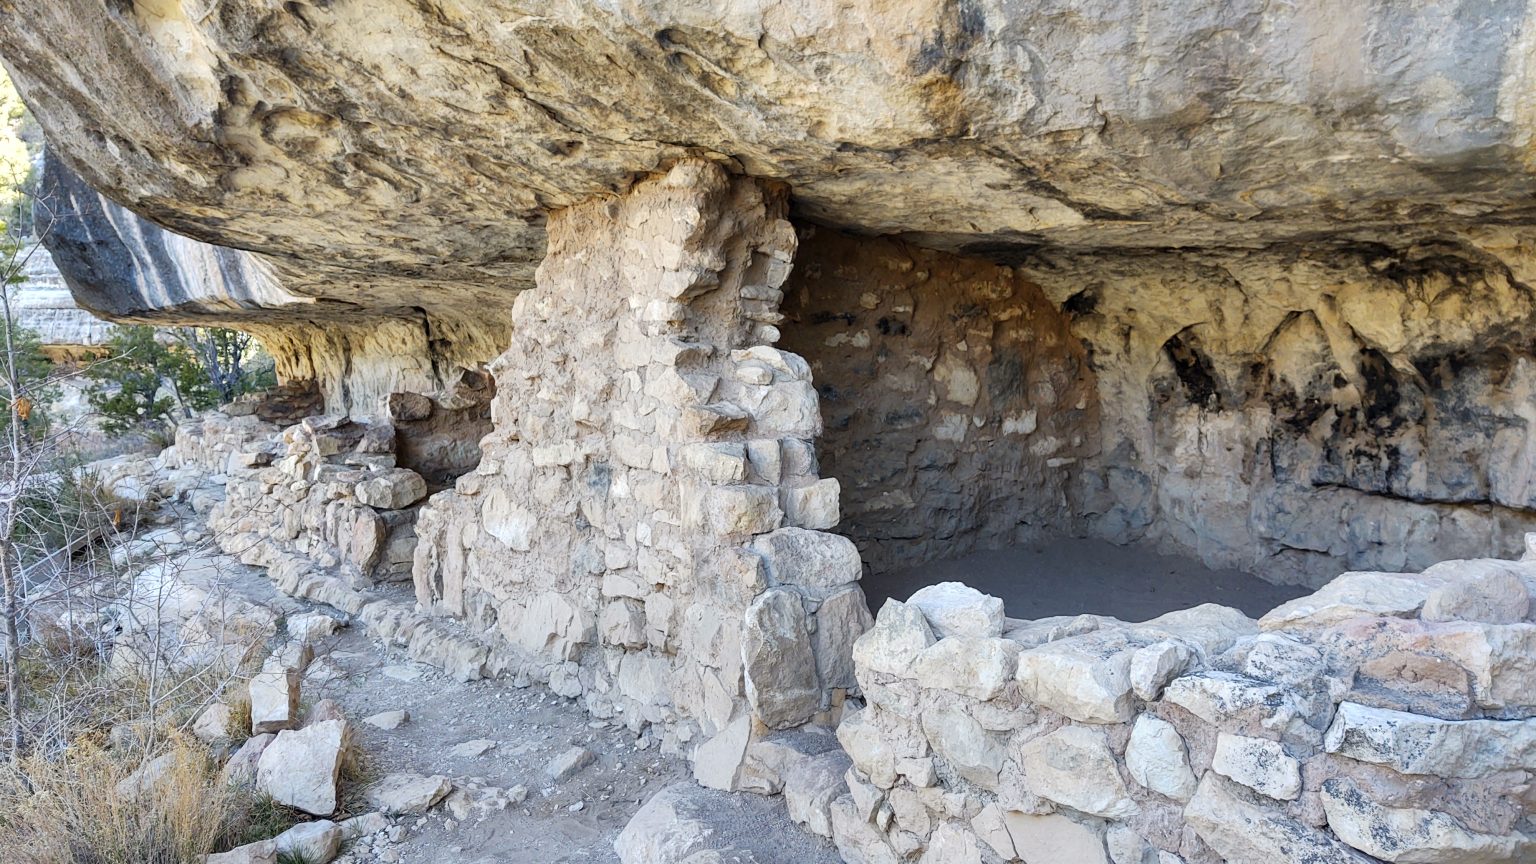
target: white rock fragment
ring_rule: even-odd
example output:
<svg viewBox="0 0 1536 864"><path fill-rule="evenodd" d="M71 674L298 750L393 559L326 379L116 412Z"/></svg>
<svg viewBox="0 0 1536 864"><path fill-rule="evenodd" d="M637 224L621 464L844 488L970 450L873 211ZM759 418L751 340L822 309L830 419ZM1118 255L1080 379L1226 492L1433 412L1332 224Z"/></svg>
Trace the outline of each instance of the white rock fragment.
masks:
<svg viewBox="0 0 1536 864"><path fill-rule="evenodd" d="M1224 733L1219 734L1211 769L1270 798L1285 801L1295 800L1301 792L1300 764L1296 759L1288 754L1280 743L1270 740Z"/></svg>
<svg viewBox="0 0 1536 864"><path fill-rule="evenodd" d="M384 777L366 790L365 797L369 804L379 812L389 815L414 814L424 814L449 794L453 788L453 784L447 777L440 775L429 776L413 773L395 773Z"/></svg>
<svg viewBox="0 0 1536 864"><path fill-rule="evenodd" d="M903 677L910 676L912 666L923 650L934 644L935 638L927 619L918 608L890 598L881 608L872 627L854 642L853 655L855 666L879 673Z"/></svg>
<svg viewBox="0 0 1536 864"><path fill-rule="evenodd" d="M1038 796L1082 812L1110 819L1122 819L1135 815L1140 809L1129 796L1103 732L1080 726L1065 726L1051 733L1028 741L1019 750L1021 764L1029 791Z"/></svg>
<svg viewBox="0 0 1536 864"><path fill-rule="evenodd" d="M1172 724L1149 714L1143 714L1137 718L1128 743L1125 757L1126 765L1133 780L1148 789L1179 801L1188 801L1196 789L1197 780L1189 764L1185 742Z"/></svg>
<svg viewBox="0 0 1536 864"><path fill-rule="evenodd" d="M335 719L313 724L302 729L281 731L262 753L257 768L257 786L275 801L317 816L330 816L337 807L338 782L348 736L345 720Z"/></svg>
<svg viewBox="0 0 1536 864"><path fill-rule="evenodd" d="M1381 708L1370 707L1347 701L1340 704L1324 741L1328 752L1387 767L1403 774L1456 778L1476 778L1511 770L1526 770L1536 763L1536 719L1512 720L1447 720Z"/></svg>
<svg viewBox="0 0 1536 864"><path fill-rule="evenodd" d="M593 763L596 759L596 755L591 751L585 748L577 746L572 746L553 757L546 765L543 772L548 781L557 783L563 782L573 776L582 769Z"/></svg>
<svg viewBox="0 0 1536 864"><path fill-rule="evenodd" d="M1003 601L958 582L944 582L921 588L910 597L906 604L916 607L924 614L937 638L941 639L951 636L964 636L988 638L1001 636L1004 622Z"/></svg>
<svg viewBox="0 0 1536 864"><path fill-rule="evenodd" d="M379 729L386 730L393 730L409 722L410 718L409 711L402 709L381 712L364 718L362 722Z"/></svg>

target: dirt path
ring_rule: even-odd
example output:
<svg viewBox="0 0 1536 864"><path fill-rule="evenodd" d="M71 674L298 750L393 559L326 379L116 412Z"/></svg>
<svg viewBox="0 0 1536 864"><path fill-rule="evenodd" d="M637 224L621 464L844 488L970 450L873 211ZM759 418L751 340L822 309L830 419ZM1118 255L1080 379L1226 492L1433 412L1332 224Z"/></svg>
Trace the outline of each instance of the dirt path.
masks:
<svg viewBox="0 0 1536 864"><path fill-rule="evenodd" d="M306 700L336 699L354 724L368 776L405 772L446 775L460 788L507 790L515 799L518 786L526 790L526 798L501 810L492 806L456 819L450 801L421 818L405 817L406 835L394 845L401 862L617 862L612 841L645 799L668 784L689 779L688 765L681 757L664 755L625 729L590 719L578 706L539 687L517 689L506 682L458 682L425 665L410 662L401 651L384 648L353 627L324 642L307 678ZM562 782L550 782L543 770L553 757L574 746L592 751L596 761ZM411 719L391 731L373 727L363 718L394 710L405 710ZM485 743L454 751L465 742L493 742L483 754L470 755ZM352 850L352 861L371 860Z"/></svg>

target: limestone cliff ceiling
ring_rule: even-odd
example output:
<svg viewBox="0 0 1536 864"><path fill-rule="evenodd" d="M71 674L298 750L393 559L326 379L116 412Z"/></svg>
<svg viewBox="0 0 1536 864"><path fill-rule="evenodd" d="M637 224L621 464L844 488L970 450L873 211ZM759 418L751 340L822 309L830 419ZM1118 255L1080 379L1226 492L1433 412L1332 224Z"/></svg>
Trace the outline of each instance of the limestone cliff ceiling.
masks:
<svg viewBox="0 0 1536 864"><path fill-rule="evenodd" d="M1461 225L1532 222L1531 134L1536 125L1536 3L1506 0L1471 7L1386 2L1190 3L1149 0L809 0L805 2L520 2L500 0L0 0L0 53L57 151L96 188L153 220L192 237L271 255L291 291L369 305L420 306L424 294L491 299L528 284L543 250L545 213L627 184L681 155L704 154L791 185L798 217L857 231L908 235L922 244L1006 258L1039 245L1085 248L1259 245L1348 234L1363 237L1443 232Z"/></svg>

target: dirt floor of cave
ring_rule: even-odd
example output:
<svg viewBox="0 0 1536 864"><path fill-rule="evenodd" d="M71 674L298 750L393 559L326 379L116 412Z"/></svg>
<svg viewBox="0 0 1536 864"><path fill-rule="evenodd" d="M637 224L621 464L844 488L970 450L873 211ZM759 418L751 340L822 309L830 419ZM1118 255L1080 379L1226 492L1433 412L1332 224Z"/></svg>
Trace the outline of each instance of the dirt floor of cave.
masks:
<svg viewBox="0 0 1536 864"><path fill-rule="evenodd" d="M1234 607L1255 618L1286 601L1312 592L1310 588L1271 584L1243 571L1210 569L1193 558L1160 554L1146 545L1117 545L1103 540L1059 538L926 563L909 569L865 577L862 583L872 610L878 610L888 597L904 601L922 586L954 580L1003 599L1009 618L1034 619L1060 615L1099 614L1135 623L1207 602Z"/></svg>

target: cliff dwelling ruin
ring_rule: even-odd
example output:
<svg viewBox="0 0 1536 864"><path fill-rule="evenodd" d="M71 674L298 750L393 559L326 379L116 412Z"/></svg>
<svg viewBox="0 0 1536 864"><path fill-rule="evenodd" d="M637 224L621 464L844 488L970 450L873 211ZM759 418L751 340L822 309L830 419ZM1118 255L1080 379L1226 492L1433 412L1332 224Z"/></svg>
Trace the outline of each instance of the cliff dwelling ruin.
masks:
<svg viewBox="0 0 1536 864"><path fill-rule="evenodd" d="M0 54L49 138L45 189L70 215L46 242L80 305L112 321L217 322L253 332L276 358L281 388L183 426L160 464L222 478L207 521L223 550L459 679L532 682L690 760L699 786L776 795L848 863L1530 862L1536 851L1536 521L1536 173L1530 165L1536 8L1236 3L1161 9L1115 3L593 4L20 0L3 9ZM618 840L623 864L682 863L641 837L644 819Z"/></svg>

